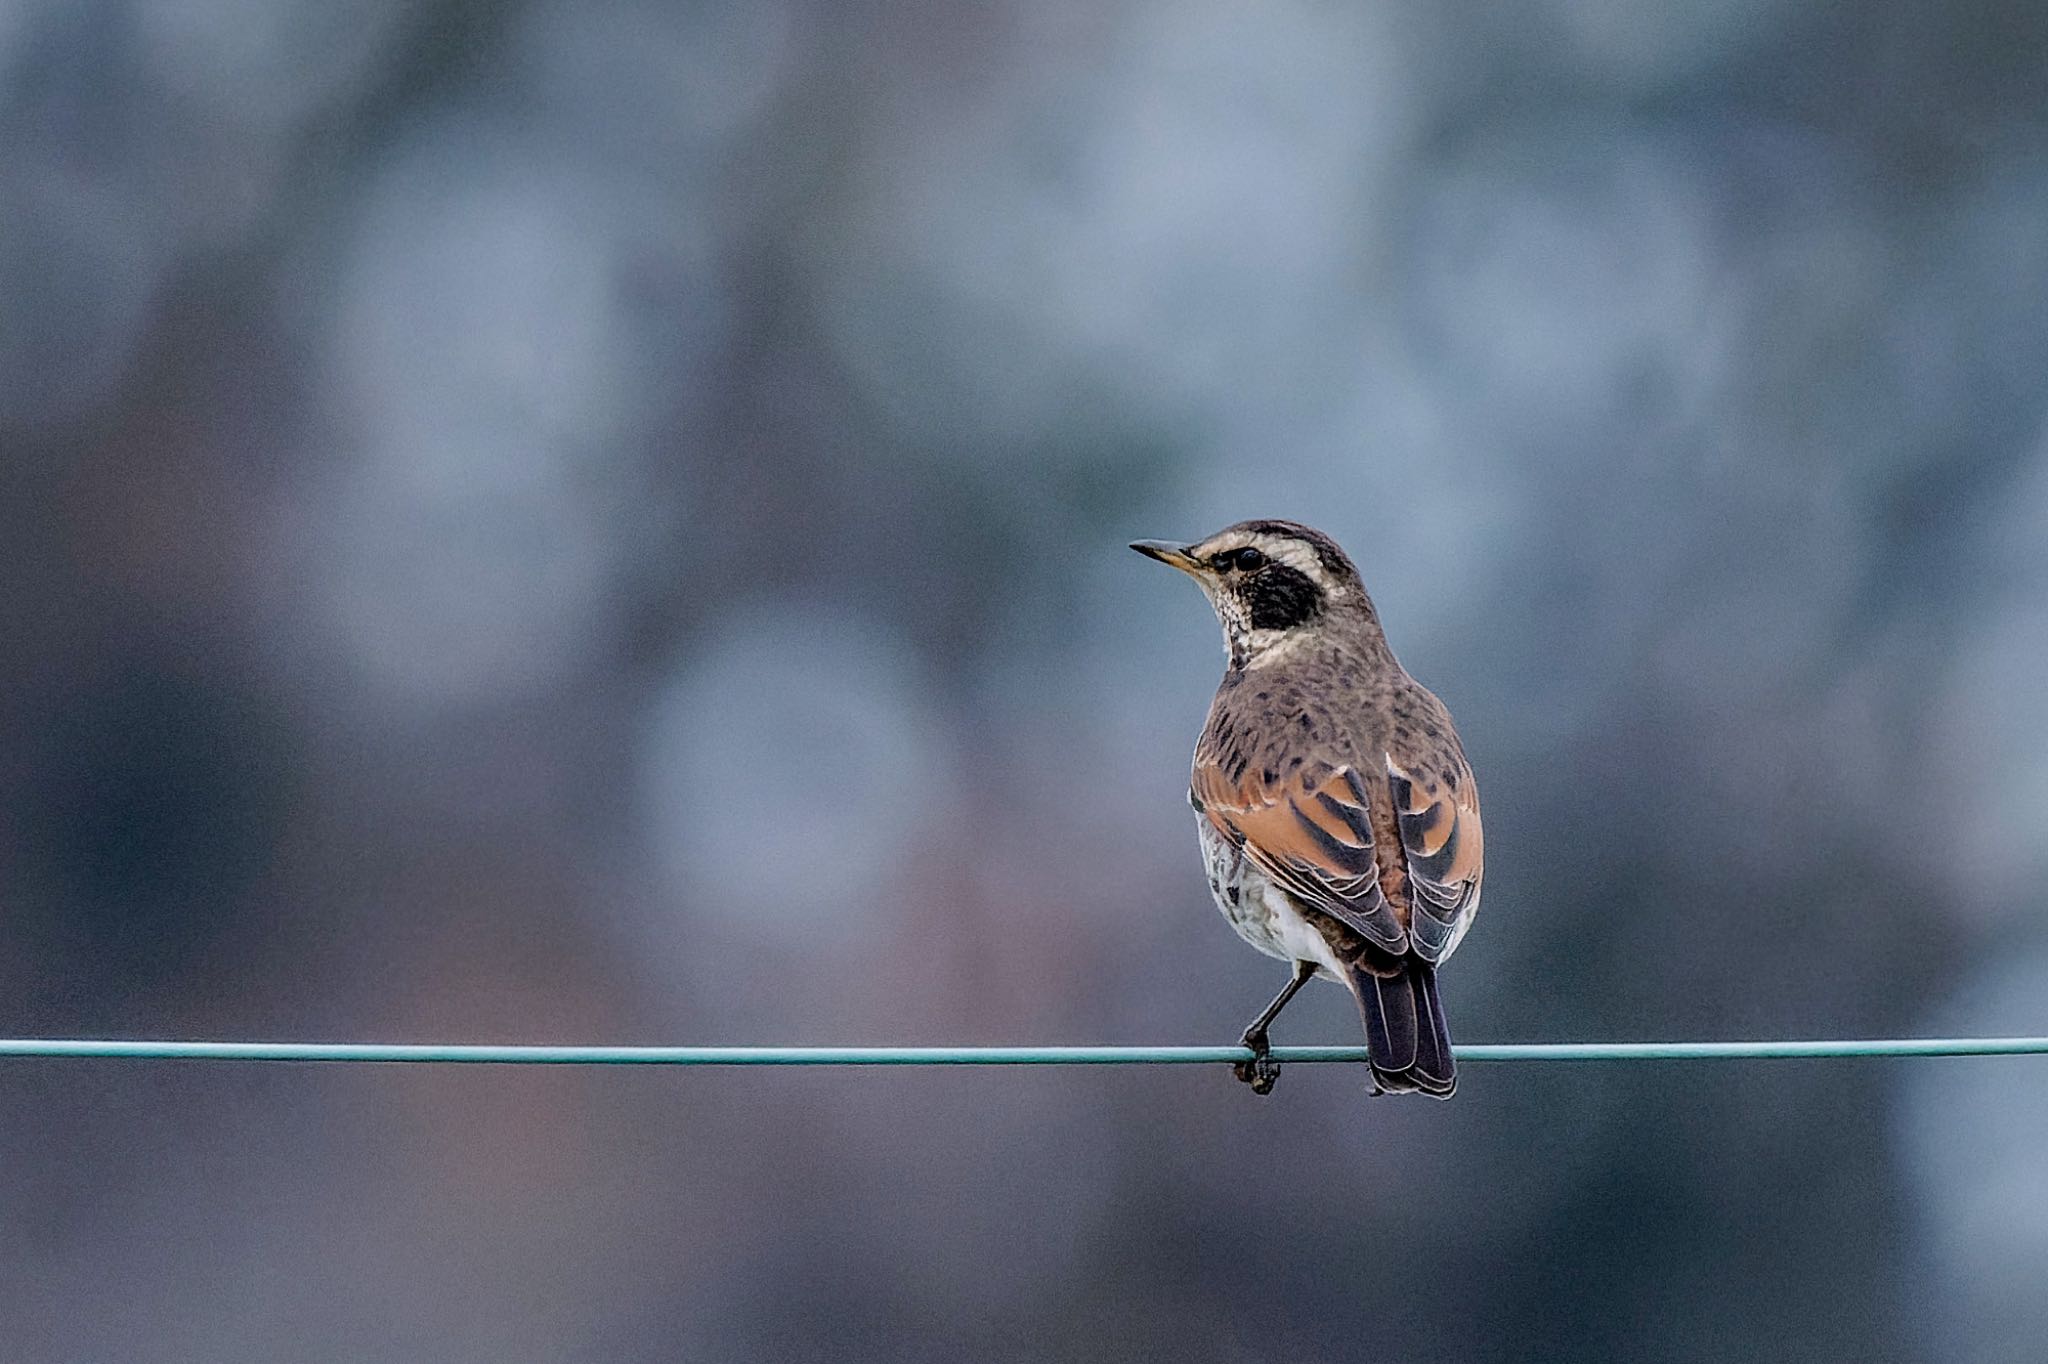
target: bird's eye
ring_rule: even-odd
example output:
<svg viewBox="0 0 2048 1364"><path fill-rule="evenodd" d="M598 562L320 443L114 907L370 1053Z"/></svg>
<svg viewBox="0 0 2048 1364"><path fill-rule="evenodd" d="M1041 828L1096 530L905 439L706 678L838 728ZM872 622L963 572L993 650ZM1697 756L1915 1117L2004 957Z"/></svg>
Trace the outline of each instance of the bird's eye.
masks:
<svg viewBox="0 0 2048 1364"><path fill-rule="evenodd" d="M1238 550L1236 554L1236 562L1239 569L1245 571L1255 570L1263 564L1265 557L1261 551L1254 547L1247 546Z"/></svg>

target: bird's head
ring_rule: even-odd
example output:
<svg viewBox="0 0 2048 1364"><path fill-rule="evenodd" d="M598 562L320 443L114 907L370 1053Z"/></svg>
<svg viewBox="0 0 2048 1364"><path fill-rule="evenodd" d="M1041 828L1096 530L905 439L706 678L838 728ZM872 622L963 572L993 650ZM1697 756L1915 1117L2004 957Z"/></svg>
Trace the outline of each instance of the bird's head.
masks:
<svg viewBox="0 0 2048 1364"><path fill-rule="evenodd" d="M1190 575L1204 591L1222 624L1233 667L1242 667L1276 650L1339 624L1378 636L1378 621L1355 567L1333 539L1300 523L1277 520L1240 521L1197 542L1137 541L1130 547Z"/></svg>

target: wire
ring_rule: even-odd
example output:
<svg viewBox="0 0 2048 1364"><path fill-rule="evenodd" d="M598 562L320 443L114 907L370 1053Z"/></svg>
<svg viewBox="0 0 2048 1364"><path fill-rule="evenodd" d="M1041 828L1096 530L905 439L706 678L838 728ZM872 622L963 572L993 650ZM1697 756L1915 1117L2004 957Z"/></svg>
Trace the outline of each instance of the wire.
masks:
<svg viewBox="0 0 2048 1364"><path fill-rule="evenodd" d="M0 1058L565 1065L811 1066L1216 1064L1249 1059L1250 1050L1240 1046L911 1046L901 1047L625 1046L336 1043L59 1039L0 1039ZM2048 1055L2048 1037L1987 1038L1494 1044L1460 1046L1454 1054L1462 1062L1526 1062L1813 1059ZM1272 1048L1272 1058L1282 1062L1360 1062L1366 1057L1359 1046L1293 1046Z"/></svg>

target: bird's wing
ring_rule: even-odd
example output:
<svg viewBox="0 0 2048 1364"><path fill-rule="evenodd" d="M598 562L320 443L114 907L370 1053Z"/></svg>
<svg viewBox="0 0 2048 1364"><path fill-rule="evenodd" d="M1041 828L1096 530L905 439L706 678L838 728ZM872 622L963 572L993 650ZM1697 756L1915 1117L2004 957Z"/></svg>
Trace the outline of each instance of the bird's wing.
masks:
<svg viewBox="0 0 2048 1364"><path fill-rule="evenodd" d="M1196 808L1264 873L1308 905L1332 915L1384 949L1398 953L1408 949L1408 937L1381 887L1375 856L1369 801L1363 779L1349 767L1330 768L1320 764L1304 773L1267 782L1263 773L1239 768L1235 782L1224 768L1198 762L1190 785Z"/></svg>
<svg viewBox="0 0 2048 1364"><path fill-rule="evenodd" d="M1468 764L1454 744L1449 763L1440 773L1419 760L1408 770L1391 753L1387 758L1387 780L1408 873L1410 909L1409 932L1415 953L1433 964L1449 956L1474 917L1480 898L1483 863L1483 834L1476 787Z"/></svg>

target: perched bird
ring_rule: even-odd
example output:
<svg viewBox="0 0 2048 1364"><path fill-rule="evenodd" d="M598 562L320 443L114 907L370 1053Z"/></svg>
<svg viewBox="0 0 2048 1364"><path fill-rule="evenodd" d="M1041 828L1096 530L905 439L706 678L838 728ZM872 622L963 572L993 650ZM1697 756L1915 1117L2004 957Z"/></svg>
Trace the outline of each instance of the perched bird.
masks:
<svg viewBox="0 0 2048 1364"><path fill-rule="evenodd" d="M1237 1064L1237 1076L1263 1095L1278 1079L1267 1028L1302 985L1317 974L1348 986L1363 1016L1375 1092L1420 1092L1447 1099L1456 1087L1454 1060L1435 975L1467 932L1480 902L1483 839L1476 785L1446 708L1397 662L1356 569L1333 539L1288 520L1240 522L1192 545L1140 540L1131 547L1192 576L1208 597L1223 627L1229 662L1195 752L1190 794L1215 903L1240 936L1262 952L1293 964L1293 978L1242 1035L1255 1059Z"/></svg>

